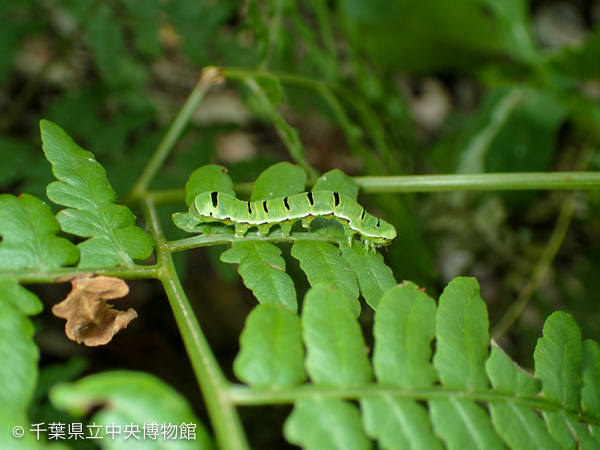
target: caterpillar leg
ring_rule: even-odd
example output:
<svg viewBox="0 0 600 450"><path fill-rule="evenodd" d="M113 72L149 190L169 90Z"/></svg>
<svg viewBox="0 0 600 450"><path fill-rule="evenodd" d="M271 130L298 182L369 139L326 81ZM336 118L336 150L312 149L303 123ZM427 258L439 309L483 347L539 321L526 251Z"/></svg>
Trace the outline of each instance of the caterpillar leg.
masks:
<svg viewBox="0 0 600 450"><path fill-rule="evenodd" d="M251 225L247 224L239 223L235 223L235 237L238 238L243 238L244 234L247 232Z"/></svg>
<svg viewBox="0 0 600 450"><path fill-rule="evenodd" d="M345 234L348 240L348 245L351 249L352 247L353 237L356 233L356 231L352 230L346 223L344 227ZM342 222L341 222L341 223L345 224Z"/></svg>
<svg viewBox="0 0 600 450"><path fill-rule="evenodd" d="M306 217L302 219L302 225L303 227L308 229L311 223L315 218L314 216L306 216Z"/></svg>
<svg viewBox="0 0 600 450"><path fill-rule="evenodd" d="M266 224L262 225L258 225L258 235L261 236L266 236L269 232L271 225L269 224Z"/></svg>
<svg viewBox="0 0 600 450"><path fill-rule="evenodd" d="M283 236L289 236L293 224L291 223L281 222L280 225L281 231Z"/></svg>

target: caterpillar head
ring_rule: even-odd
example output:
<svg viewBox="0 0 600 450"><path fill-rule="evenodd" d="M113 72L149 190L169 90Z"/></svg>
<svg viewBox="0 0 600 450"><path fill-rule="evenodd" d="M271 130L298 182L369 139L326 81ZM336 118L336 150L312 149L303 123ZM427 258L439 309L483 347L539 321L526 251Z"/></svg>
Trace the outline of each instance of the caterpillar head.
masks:
<svg viewBox="0 0 600 450"><path fill-rule="evenodd" d="M396 230L393 225L388 223L384 220L372 216L368 214L363 222L361 232L363 239L368 241L373 245L379 246L382 245L390 245L395 238L396 240Z"/></svg>
<svg viewBox="0 0 600 450"><path fill-rule="evenodd" d="M395 227L387 222L378 218L376 227L377 231L377 235L371 236L365 233L365 238L371 243L378 246L383 245L388 245L397 237L397 233Z"/></svg>
<svg viewBox="0 0 600 450"><path fill-rule="evenodd" d="M194 201L194 206L195 212L201 216L205 219L209 219L213 218L215 212L219 204L219 197L227 194L215 192L204 192L196 197Z"/></svg>

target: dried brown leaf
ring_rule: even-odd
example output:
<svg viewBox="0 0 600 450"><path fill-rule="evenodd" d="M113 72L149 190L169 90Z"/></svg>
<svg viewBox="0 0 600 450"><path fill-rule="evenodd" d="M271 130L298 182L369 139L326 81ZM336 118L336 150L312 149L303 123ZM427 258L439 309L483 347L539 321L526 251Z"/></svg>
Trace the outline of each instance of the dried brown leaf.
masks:
<svg viewBox="0 0 600 450"><path fill-rule="evenodd" d="M126 283L121 279L102 276L85 275L72 278L73 289L63 301L55 305L52 309L54 315L61 318L67 319L65 330L68 338L88 346L106 345L121 329L126 328L130 321L137 317L136 311L132 309L125 311L119 311L111 309L113 305L108 304L106 300L121 298L128 294L129 289Z"/></svg>

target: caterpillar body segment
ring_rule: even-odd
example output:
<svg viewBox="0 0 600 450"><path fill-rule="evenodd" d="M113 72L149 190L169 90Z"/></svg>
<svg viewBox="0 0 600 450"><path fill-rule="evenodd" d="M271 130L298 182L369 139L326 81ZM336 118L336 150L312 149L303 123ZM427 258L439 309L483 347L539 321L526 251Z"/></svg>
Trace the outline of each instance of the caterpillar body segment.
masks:
<svg viewBox="0 0 600 450"><path fill-rule="evenodd" d="M390 244L396 238L396 230L392 225L366 212L363 207L352 199L340 193L329 191L315 191L264 201L247 202L236 198L228 194L216 192L205 192L198 195L190 207L189 216L199 223L210 222L218 222L235 226L235 236L241 238L251 227L257 227L259 235L263 236L269 233L272 226L279 225L284 236L288 236L294 223L300 220L306 229L316 217L334 218L343 225L350 245L354 234L359 234L367 247L371 247Z"/></svg>

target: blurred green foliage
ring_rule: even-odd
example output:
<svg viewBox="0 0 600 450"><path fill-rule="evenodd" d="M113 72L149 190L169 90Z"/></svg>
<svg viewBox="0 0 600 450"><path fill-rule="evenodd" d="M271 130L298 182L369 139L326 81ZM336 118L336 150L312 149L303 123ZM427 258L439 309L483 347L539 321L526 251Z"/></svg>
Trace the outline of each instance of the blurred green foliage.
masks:
<svg viewBox="0 0 600 450"><path fill-rule="evenodd" d="M119 198L127 194L200 76L200 68L209 65L224 67L228 81L203 103L153 184L152 189L182 189L194 169L208 162L225 166L236 183L254 180L267 166L305 152L306 162L319 174L336 167L351 175L599 170L600 92L600 27L596 26L597 14L586 3L513 0L469 0L458 5L452 0L299 0L123 0L0 0L0 191L16 194L26 192L44 199L46 186L53 178L40 146L37 124L42 117L59 124L78 144L96 154ZM398 281L411 279L433 295L456 274L477 276L489 305L492 324L500 318L530 279L550 238L562 203L573 202L575 215L556 260L541 288L503 346L510 352L510 343L529 356L545 315L560 308L573 313L586 335L597 339L594 273L600 261L597 244L600 204L596 193L578 195L513 191L509 193L400 195L388 194L358 199L377 215L396 225L401 236L385 255ZM209 304L218 304L224 292L238 300L246 295L241 285L230 287L230 269L218 262L214 251L195 258L189 267L191 283ZM180 207L164 207L163 221L169 239L181 236L167 217ZM214 319L229 329L236 316ZM237 346L234 335L222 346Z"/></svg>

